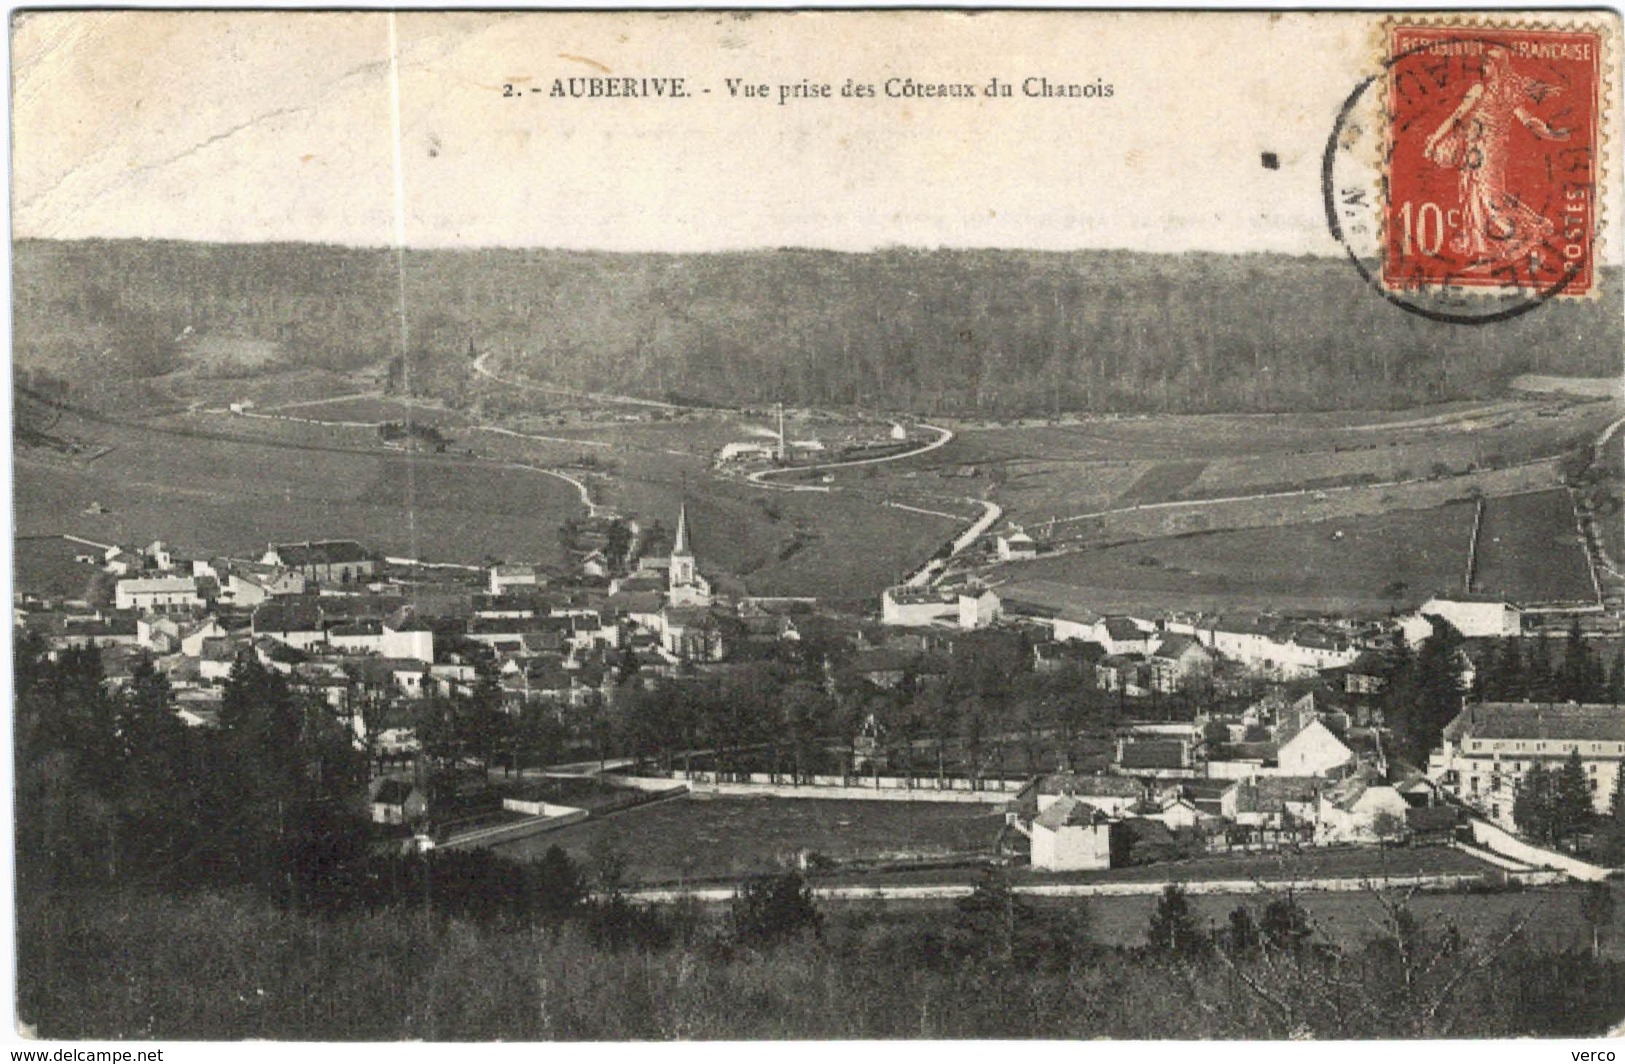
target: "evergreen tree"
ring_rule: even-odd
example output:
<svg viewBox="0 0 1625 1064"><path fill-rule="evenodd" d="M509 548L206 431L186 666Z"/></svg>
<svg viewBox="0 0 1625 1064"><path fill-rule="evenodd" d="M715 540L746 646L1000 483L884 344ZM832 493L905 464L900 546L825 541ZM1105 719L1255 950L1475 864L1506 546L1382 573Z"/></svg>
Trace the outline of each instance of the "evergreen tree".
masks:
<svg viewBox="0 0 1625 1064"><path fill-rule="evenodd" d="M1530 701L1550 702L1554 700L1557 685L1551 662L1551 649L1548 636L1544 633L1533 641L1529 649L1525 671L1524 697Z"/></svg>
<svg viewBox="0 0 1625 1064"><path fill-rule="evenodd" d="M1522 655L1521 637L1510 636L1501 640L1491 663L1482 673L1485 678L1482 694L1482 700L1512 702L1523 700L1526 692L1525 666Z"/></svg>
<svg viewBox="0 0 1625 1064"><path fill-rule="evenodd" d="M1563 701L1586 702L1595 700L1599 695L1597 679L1597 666L1577 619L1571 623L1565 642L1563 660L1558 672L1556 683L1557 700Z"/></svg>
<svg viewBox="0 0 1625 1064"><path fill-rule="evenodd" d="M756 946L772 945L809 933L816 935L821 932L823 916L816 906L810 887L799 872L788 872L756 876L739 885L733 901L731 918L735 939L742 944Z"/></svg>
<svg viewBox="0 0 1625 1064"><path fill-rule="evenodd" d="M1019 937L1024 928L1032 922L1036 915L1031 905L1013 892L1008 876L996 869L987 869L972 894L956 902L956 929L972 950L989 960L1007 962L1014 958Z"/></svg>
<svg viewBox="0 0 1625 1064"><path fill-rule="evenodd" d="M1147 931L1148 945L1153 952L1184 959L1194 959L1207 955L1211 943L1191 911L1188 894L1181 885L1172 883L1166 886L1150 919Z"/></svg>
<svg viewBox="0 0 1625 1064"><path fill-rule="evenodd" d="M1554 783L1552 776L1543 765L1536 764L1525 773L1518 784L1512 812L1514 822L1520 832L1541 841L1549 841L1553 838L1555 805L1554 800Z"/></svg>
<svg viewBox="0 0 1625 1064"><path fill-rule="evenodd" d="M1245 958L1255 956L1262 946L1262 936L1251 911L1246 905L1239 905L1229 914L1227 927L1223 930L1221 941L1226 952L1237 958Z"/></svg>
<svg viewBox="0 0 1625 1064"><path fill-rule="evenodd" d="M562 919L585 901L588 895L587 874L556 844L549 847L533 867L531 880L535 894L535 909L545 919L554 920Z"/></svg>
<svg viewBox="0 0 1625 1064"><path fill-rule="evenodd" d="M144 658L136 667L129 682L114 698L114 720L122 766L116 778L116 791L125 828L125 860L145 874L166 877L180 873L175 860L191 844L201 829L196 813L198 779L194 770L192 735L176 713L169 680Z"/></svg>
<svg viewBox="0 0 1625 1064"><path fill-rule="evenodd" d="M1592 788L1579 753L1576 748L1556 773L1552 789L1552 835L1555 841L1561 842L1587 830L1592 824L1594 806Z"/></svg>
<svg viewBox="0 0 1625 1064"><path fill-rule="evenodd" d="M1615 707L1625 704L1625 649L1621 649L1616 655L1609 671L1604 700Z"/></svg>
<svg viewBox="0 0 1625 1064"><path fill-rule="evenodd" d="M1313 933L1308 919L1308 915L1289 893L1288 895L1271 900L1265 908L1259 927L1264 946L1272 952L1297 954L1306 948Z"/></svg>
<svg viewBox="0 0 1625 1064"><path fill-rule="evenodd" d="M1615 868L1625 866L1625 771L1617 771L1610 797L1609 810L1598 830L1598 855L1605 864Z"/></svg>
<svg viewBox="0 0 1625 1064"><path fill-rule="evenodd" d="M1463 700L1462 668L1460 655L1463 639L1454 626L1440 619L1432 618L1434 633L1423 641L1416 659L1414 691L1408 704L1397 708L1401 715L1397 722L1396 737L1406 758L1418 764L1425 764L1431 751L1438 746L1444 727L1461 711Z"/></svg>

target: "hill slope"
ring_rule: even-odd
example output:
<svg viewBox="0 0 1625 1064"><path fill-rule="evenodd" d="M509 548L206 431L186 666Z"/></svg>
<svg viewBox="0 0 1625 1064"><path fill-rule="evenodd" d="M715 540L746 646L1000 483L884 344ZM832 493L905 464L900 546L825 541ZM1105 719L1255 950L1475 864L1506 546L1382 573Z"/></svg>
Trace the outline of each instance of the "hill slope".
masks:
<svg viewBox="0 0 1625 1064"><path fill-rule="evenodd" d="M566 387L734 404L777 400L816 406L857 405L961 416L1014 416L1077 410L1238 411L1406 405L1491 394L1517 373L1616 375L1624 342L1620 271L1605 272L1603 299L1555 304L1493 328L1442 324L1404 313L1376 297L1345 262L1305 257L963 250L891 250L862 254L787 249L695 255L623 254L512 250L418 250L403 255L406 322L398 319L396 256L392 251L305 245L211 245L137 241L19 242L14 253L16 365L85 387L152 380L167 374L251 375L294 366L348 370L405 355L414 387L447 395L466 390L470 339L510 372Z"/></svg>

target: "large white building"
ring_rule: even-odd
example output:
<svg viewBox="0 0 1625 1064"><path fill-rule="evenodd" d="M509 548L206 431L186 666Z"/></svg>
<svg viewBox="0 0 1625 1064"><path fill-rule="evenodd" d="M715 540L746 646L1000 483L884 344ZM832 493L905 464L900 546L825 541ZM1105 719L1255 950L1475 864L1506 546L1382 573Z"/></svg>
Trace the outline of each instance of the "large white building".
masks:
<svg viewBox="0 0 1625 1064"><path fill-rule="evenodd" d="M1434 597L1422 605L1417 612L1421 616L1437 616L1449 622L1466 638L1497 638L1520 635L1522 630L1522 614L1519 608L1501 599L1487 596L1463 595L1446 597ZM1420 632L1424 638L1431 633L1430 629Z"/></svg>
<svg viewBox="0 0 1625 1064"><path fill-rule="evenodd" d="M907 627L955 624L960 618L959 592L934 587L901 585L886 589L882 596L882 624Z"/></svg>
<svg viewBox="0 0 1625 1064"><path fill-rule="evenodd" d="M1520 779L1537 765L1556 770L1577 750L1592 790L1595 810L1606 811L1625 752L1625 708L1609 705L1565 703L1483 703L1467 706L1443 731L1442 744L1429 760L1428 775L1446 789L1505 828L1513 829L1512 809Z"/></svg>
<svg viewBox="0 0 1625 1064"><path fill-rule="evenodd" d="M205 605L198 578L191 577L164 576L160 577L138 577L122 579L115 584L115 607L121 610L161 611L191 609Z"/></svg>

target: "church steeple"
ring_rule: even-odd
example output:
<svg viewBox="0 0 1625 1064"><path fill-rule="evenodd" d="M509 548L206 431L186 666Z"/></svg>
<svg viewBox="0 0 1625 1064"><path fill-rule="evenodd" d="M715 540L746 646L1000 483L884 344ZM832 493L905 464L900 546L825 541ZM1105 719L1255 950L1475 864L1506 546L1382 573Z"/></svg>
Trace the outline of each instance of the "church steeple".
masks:
<svg viewBox="0 0 1625 1064"><path fill-rule="evenodd" d="M669 560L668 581L668 604L683 607L710 605L711 599L709 583L698 573L696 561L690 545L685 502L680 507L677 527Z"/></svg>
<svg viewBox="0 0 1625 1064"><path fill-rule="evenodd" d="M689 546L686 517L686 502L681 504L672 552L673 556L692 554Z"/></svg>

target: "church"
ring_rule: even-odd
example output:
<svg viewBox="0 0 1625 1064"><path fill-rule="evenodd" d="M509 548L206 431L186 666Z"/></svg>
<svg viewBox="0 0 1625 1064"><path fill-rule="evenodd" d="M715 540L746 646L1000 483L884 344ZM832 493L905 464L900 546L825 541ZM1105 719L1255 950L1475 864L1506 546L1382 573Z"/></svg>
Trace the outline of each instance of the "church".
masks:
<svg viewBox="0 0 1625 1064"><path fill-rule="evenodd" d="M704 608L712 605L712 592L709 582L698 572L695 557L690 546L685 503L680 506L677 528L670 557L667 578L667 606L674 608Z"/></svg>

